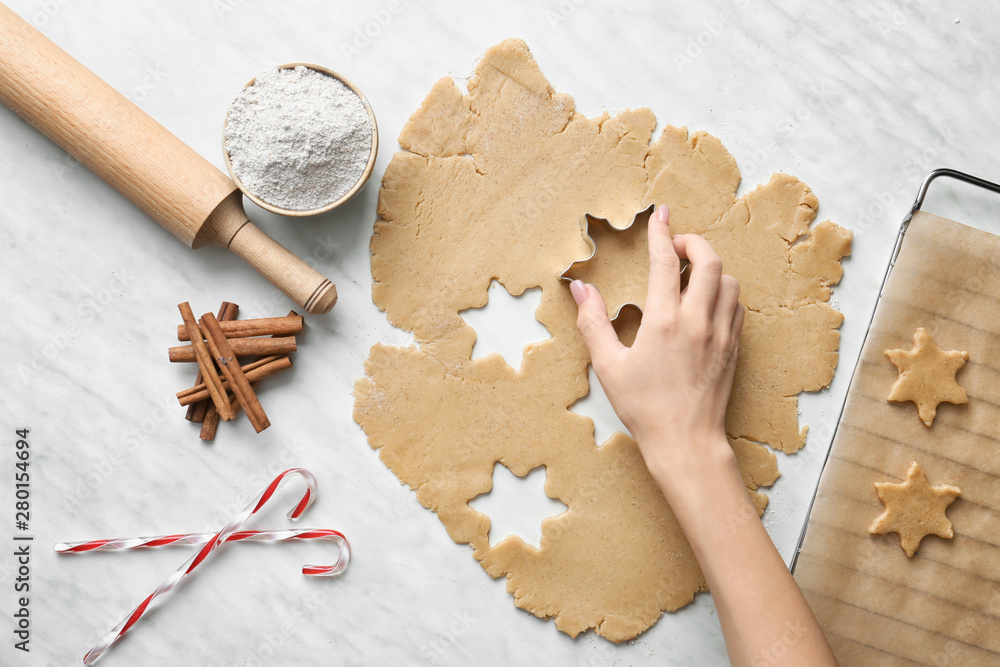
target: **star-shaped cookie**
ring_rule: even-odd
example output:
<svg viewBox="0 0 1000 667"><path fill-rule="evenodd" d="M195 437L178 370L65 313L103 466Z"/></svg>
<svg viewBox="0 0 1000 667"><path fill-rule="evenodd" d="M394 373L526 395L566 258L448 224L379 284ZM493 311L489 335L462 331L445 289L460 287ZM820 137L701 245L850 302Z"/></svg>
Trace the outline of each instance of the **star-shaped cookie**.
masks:
<svg viewBox="0 0 1000 667"><path fill-rule="evenodd" d="M914 347L909 351L901 349L886 350L885 354L896 367L899 374L888 395L888 401L899 402L913 401L916 405L919 417L928 428L932 425L938 404L945 402L956 404L968 403L966 392L956 381L956 374L970 357L967 352L958 350L942 351L925 329L921 327L914 333Z"/></svg>
<svg viewBox="0 0 1000 667"><path fill-rule="evenodd" d="M908 557L912 558L924 536L931 534L950 539L954 534L951 522L946 516L946 509L961 493L960 489L951 485L930 486L923 471L916 462L912 461L904 483L874 482L877 492L885 507L884 512L874 520L869 529L869 533L884 535L891 532L899 534L902 548Z"/></svg>

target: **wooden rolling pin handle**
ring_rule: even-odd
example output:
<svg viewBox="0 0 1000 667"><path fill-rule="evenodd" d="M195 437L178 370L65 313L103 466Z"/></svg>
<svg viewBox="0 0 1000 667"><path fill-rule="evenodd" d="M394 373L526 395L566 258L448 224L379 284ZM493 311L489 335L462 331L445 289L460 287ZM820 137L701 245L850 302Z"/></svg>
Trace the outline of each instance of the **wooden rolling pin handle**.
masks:
<svg viewBox="0 0 1000 667"><path fill-rule="evenodd" d="M219 245L228 249L248 263L263 276L311 314L324 314L330 311L337 301L337 292L333 283L301 259L268 236L250 221L243 207L243 196L241 191L237 190L224 199L209 216L195 238L192 245L196 249L204 245Z"/></svg>
<svg viewBox="0 0 1000 667"><path fill-rule="evenodd" d="M264 277L312 314L324 314L330 311L337 301L337 292L333 283L292 253L263 232L251 222L247 221L235 234L228 245L230 250L249 264Z"/></svg>

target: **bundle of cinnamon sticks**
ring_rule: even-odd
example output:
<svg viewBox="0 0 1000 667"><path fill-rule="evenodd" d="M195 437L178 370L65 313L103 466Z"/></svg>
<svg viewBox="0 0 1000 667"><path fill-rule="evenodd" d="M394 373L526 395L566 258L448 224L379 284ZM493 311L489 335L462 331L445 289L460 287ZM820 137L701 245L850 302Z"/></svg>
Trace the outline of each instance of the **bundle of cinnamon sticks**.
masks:
<svg viewBox="0 0 1000 667"><path fill-rule="evenodd" d="M217 316L209 312L196 321L189 304L185 302L178 305L183 322L177 329L177 339L191 344L169 348L170 362L197 362L199 369L194 386L177 393L180 404L188 407L186 419L202 424L200 439L210 441L214 439L220 418L230 422L242 408L258 433L267 428L270 423L255 393L257 382L292 366L288 353L296 351L295 334L303 329L303 318L293 311L284 317L238 320L238 305L224 301ZM258 357L245 363L237 360L242 357Z"/></svg>

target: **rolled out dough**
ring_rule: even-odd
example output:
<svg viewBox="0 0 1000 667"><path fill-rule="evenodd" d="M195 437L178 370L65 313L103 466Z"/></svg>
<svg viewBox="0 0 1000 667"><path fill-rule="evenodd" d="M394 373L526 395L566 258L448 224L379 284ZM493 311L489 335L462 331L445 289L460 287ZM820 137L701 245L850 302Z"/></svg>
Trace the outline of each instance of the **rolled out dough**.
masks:
<svg viewBox="0 0 1000 667"><path fill-rule="evenodd" d="M737 201L735 194L740 178L735 162L716 137L667 125L653 143L654 115L645 108L587 118L575 110L572 97L553 91L522 41L508 40L486 51L463 94L450 78L440 79L400 133L400 147L384 174L372 242L373 299L395 326L413 332L418 344L408 348L374 345L355 388L355 418L384 463L436 513L456 543L467 543L490 576L504 576L517 605L540 617L554 616L558 629L574 636L591 628L612 641L630 640L654 623L664 611L685 606L706 584L680 527L646 469L635 442L621 432L600 447L594 442L592 421L567 409L587 392L588 356L575 328L576 309L560 273L591 254L580 224L586 213L621 229L652 203L669 203L673 231L706 234L742 285L748 312L727 426L748 489L760 513L768 500L755 489L772 484L779 475L775 455L760 443L791 453L805 444L796 413L798 392L826 387L836 367L841 315L829 305L830 287L841 278L840 259L850 251L851 233L827 221L810 229L818 202L805 184L782 173ZM540 465L546 466L546 493L569 506L565 513L545 520L539 550L512 536L490 548L489 519L466 504L491 487L494 463L500 461L519 476ZM470 360L476 334L457 313L484 304L493 278L514 295L539 285L543 295L536 316L553 338L527 347L519 373L497 355ZM606 292L623 275L644 289L644 238L603 255L607 272L591 279ZM624 341L633 339L640 311L627 306L615 324ZM624 299L643 306L642 288Z"/></svg>

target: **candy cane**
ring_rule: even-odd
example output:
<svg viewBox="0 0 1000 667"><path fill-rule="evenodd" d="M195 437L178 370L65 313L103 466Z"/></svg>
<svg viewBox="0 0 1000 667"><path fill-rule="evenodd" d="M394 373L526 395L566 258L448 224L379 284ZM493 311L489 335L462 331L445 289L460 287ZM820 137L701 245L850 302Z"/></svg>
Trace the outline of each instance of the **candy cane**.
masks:
<svg viewBox="0 0 1000 667"><path fill-rule="evenodd" d="M304 565L301 572L308 576L337 576L345 570L350 559L350 546L344 535L338 531L329 529L296 529L298 530L236 531L225 542L251 541L256 542L278 542L298 540L324 540L337 543L340 553L337 563L331 566L311 565ZM204 532L146 537L118 538L69 543L56 543L55 552L62 554L77 554L104 551L147 549L177 545L199 545L210 541L217 533Z"/></svg>
<svg viewBox="0 0 1000 667"><path fill-rule="evenodd" d="M295 475L301 476L307 485L307 490L299 501L287 515L292 519L297 519L313 502L316 491L316 481L311 472L302 468L293 468L280 473L262 493L220 531L212 536L197 552L107 634L103 640L84 655L84 664L91 665L119 640L144 616L154 603L162 600L162 596L168 593L195 570L200 565L223 543L239 530L245 522L268 502L286 478Z"/></svg>

